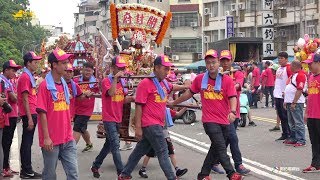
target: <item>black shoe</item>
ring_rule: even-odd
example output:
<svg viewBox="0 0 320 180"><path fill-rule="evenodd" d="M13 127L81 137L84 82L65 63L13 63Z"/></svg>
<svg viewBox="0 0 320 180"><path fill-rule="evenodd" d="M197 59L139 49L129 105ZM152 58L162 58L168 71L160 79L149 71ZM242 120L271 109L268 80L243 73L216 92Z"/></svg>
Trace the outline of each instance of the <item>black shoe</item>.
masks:
<svg viewBox="0 0 320 180"><path fill-rule="evenodd" d="M273 131L280 131L280 127L275 126L274 128L268 130L272 132Z"/></svg>
<svg viewBox="0 0 320 180"><path fill-rule="evenodd" d="M176 175L177 177L181 177L188 172L188 169L186 168L182 169L177 169L176 171Z"/></svg>
<svg viewBox="0 0 320 180"><path fill-rule="evenodd" d="M97 168L91 167L91 172L92 170L93 175L95 178L99 178L100 177L99 170Z"/></svg>
<svg viewBox="0 0 320 180"><path fill-rule="evenodd" d="M28 173L23 171L21 171L20 174L20 178L23 179L42 179L42 175L34 171Z"/></svg>
<svg viewBox="0 0 320 180"><path fill-rule="evenodd" d="M286 137L281 136L281 137L275 140L276 141L283 141L287 139Z"/></svg>
<svg viewBox="0 0 320 180"><path fill-rule="evenodd" d="M248 126L254 126L252 127L258 126L252 121L250 122L249 122Z"/></svg>
<svg viewBox="0 0 320 180"><path fill-rule="evenodd" d="M148 178L148 174L147 176L146 170L141 168L139 171L139 175L143 178Z"/></svg>

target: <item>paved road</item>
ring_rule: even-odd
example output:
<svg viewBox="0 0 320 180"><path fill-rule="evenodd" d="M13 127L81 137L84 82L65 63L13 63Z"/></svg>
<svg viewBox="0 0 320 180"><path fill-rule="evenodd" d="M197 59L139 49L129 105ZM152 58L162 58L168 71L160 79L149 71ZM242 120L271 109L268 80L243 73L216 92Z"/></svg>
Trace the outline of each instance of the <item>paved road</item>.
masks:
<svg viewBox="0 0 320 180"><path fill-rule="evenodd" d="M282 142L273 141L280 136L282 132L270 132L267 130L275 125L275 111L271 108L253 110L254 117L257 127L249 127L239 128L238 133L240 141L240 146L245 166L251 169L252 173L245 178L248 180L262 180L273 179L277 180L286 179L315 180L320 179L320 174L307 174L301 173L301 170L310 164L311 155L310 142L307 135L307 147L297 148L285 146ZM206 153L210 146L208 137L205 134L200 120L193 125L186 125L181 122L177 121L174 127L170 128L171 136L174 141L175 149L178 161L178 165L182 167L187 167L190 171L181 179L188 180L195 180L197 174L200 169ZM84 153L81 152L85 143L81 140L78 146L78 158L80 174L80 179L85 180L94 179L89 169L92 162L102 146L104 141L95 137L96 126L97 122L90 122L89 129L92 133L92 137L94 145L94 149L90 152ZM116 173L112 158L109 154L105 160L101 168L101 175L100 179L112 180L116 179ZM164 180L165 177L160 168L157 159L152 159L147 168L150 180ZM36 171L41 171L43 165L41 152L38 143L37 134L33 148L33 166ZM19 169L18 147L21 137L21 125L19 125L18 131L12 153L12 165L15 170ZM59 163L58 168L58 179L65 179L64 171ZM141 179L138 174L138 170L141 166L141 160L132 175L134 179ZM131 151L125 151L121 153L123 161L126 162ZM213 179L227 179L224 175L220 175L212 174ZM201 119L201 113L197 111L197 119ZM282 171L279 171L274 167L280 167ZM17 176L10 179L19 179Z"/></svg>

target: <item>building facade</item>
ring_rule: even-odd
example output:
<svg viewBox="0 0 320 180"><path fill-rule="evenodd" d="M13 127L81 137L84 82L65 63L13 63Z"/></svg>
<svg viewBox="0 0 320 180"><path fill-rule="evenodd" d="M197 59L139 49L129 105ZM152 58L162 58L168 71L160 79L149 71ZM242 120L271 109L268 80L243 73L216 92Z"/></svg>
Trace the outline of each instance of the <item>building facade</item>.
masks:
<svg viewBox="0 0 320 180"><path fill-rule="evenodd" d="M303 37L304 34L308 34L312 37L318 37L319 29L318 23L319 23L319 0L203 0L203 51L207 50L210 43L227 38L226 37L226 16L233 16L234 20L234 24L233 37L263 37L265 32L262 28L265 28L265 18L264 14L268 12L272 17L273 22L271 27L274 30L268 35L273 35L272 40L274 47L273 55L275 55L281 51L286 51L293 56L292 48L299 37ZM268 5L271 3L272 9L265 9L266 4Z"/></svg>

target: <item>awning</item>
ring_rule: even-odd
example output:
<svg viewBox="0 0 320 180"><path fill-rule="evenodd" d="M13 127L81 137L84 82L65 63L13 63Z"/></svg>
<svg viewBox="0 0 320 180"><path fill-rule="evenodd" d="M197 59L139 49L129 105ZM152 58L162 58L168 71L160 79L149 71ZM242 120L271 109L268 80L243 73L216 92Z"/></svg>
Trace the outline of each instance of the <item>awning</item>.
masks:
<svg viewBox="0 0 320 180"><path fill-rule="evenodd" d="M191 65L185 66L185 69L188 69L197 70L199 66L205 67L206 65L205 64L205 60L201 60L196 62L189 64Z"/></svg>

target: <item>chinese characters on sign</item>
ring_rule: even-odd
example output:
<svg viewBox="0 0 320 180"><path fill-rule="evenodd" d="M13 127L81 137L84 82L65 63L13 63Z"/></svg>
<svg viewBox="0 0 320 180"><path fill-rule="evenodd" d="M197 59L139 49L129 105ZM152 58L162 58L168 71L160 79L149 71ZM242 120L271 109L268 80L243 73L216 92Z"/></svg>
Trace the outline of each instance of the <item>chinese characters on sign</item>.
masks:
<svg viewBox="0 0 320 180"><path fill-rule="evenodd" d="M263 43L263 52L264 56L269 56L274 54L274 43Z"/></svg>
<svg viewBox="0 0 320 180"><path fill-rule="evenodd" d="M262 28L262 32L263 40L274 40L274 28Z"/></svg>
<svg viewBox="0 0 320 180"><path fill-rule="evenodd" d="M273 12L266 12L268 13L263 13L262 21L262 25L265 26L270 26L274 25L274 16Z"/></svg>
<svg viewBox="0 0 320 180"><path fill-rule="evenodd" d="M233 37L234 35L234 17L232 16L226 16L226 25L225 30L226 28L225 38Z"/></svg>
<svg viewBox="0 0 320 180"><path fill-rule="evenodd" d="M273 0L263 0L263 9L266 10L273 10Z"/></svg>

